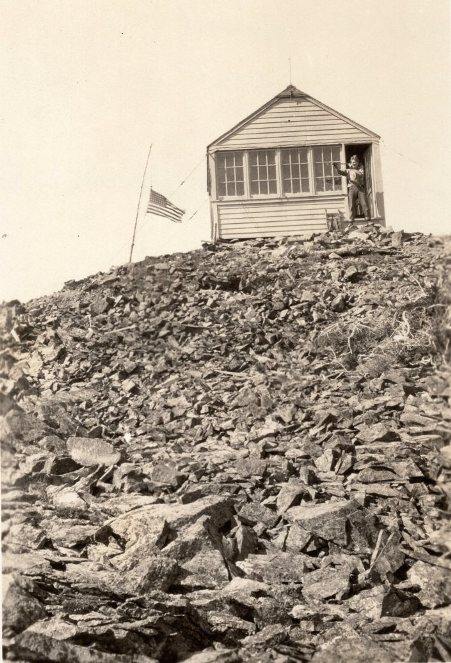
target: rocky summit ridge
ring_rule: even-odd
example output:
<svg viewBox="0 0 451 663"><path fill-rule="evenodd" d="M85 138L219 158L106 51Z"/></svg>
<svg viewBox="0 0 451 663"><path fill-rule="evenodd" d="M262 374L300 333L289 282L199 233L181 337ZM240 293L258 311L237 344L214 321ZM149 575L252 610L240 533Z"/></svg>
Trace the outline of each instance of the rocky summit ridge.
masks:
<svg viewBox="0 0 451 663"><path fill-rule="evenodd" d="M444 240L368 225L300 240L259 240L206 244L198 251L148 259L65 285L63 291L22 304L10 301L1 308L1 393L4 659L17 661L241 663L447 661L450 656L451 546L448 527L451 457L449 264Z"/></svg>

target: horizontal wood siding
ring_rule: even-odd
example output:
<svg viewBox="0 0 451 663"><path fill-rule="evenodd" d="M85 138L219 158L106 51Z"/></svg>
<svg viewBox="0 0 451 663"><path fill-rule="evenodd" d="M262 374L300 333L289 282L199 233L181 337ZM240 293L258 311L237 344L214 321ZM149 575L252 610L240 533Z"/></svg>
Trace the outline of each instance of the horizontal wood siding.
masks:
<svg viewBox="0 0 451 663"><path fill-rule="evenodd" d="M307 144L322 144L355 141L367 142L372 139L368 134L330 112L318 106L311 101L306 99L292 98L294 99L282 99L227 138L217 143L217 149L227 148L239 149L265 147L276 147Z"/></svg>
<svg viewBox="0 0 451 663"><path fill-rule="evenodd" d="M219 203L216 210L218 225L218 237L226 239L239 238L297 236L309 234L313 232L322 232L327 229L326 212L333 213L340 211L342 215L346 213L345 195L339 195L320 198L305 198L301 200L287 200L233 203Z"/></svg>

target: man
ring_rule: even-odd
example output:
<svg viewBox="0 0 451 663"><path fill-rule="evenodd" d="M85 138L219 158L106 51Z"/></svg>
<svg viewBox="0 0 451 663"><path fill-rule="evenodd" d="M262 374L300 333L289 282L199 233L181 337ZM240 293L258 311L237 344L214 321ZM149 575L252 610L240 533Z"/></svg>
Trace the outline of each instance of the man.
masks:
<svg viewBox="0 0 451 663"><path fill-rule="evenodd" d="M358 200L366 221L370 220L365 192L365 187L364 170L357 155L353 155L350 160L349 167L343 170L339 169L337 162L332 164L340 175L346 176L348 184L348 195L350 214L350 220L354 221L357 210L357 202Z"/></svg>

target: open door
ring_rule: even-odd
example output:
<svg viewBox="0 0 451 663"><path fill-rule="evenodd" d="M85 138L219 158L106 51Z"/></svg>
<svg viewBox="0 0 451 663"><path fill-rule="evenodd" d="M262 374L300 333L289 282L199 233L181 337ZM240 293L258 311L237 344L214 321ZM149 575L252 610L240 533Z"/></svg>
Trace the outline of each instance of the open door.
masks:
<svg viewBox="0 0 451 663"><path fill-rule="evenodd" d="M349 163L351 156L355 154L363 165L365 174L365 192L368 206L368 210L370 218L374 218L375 216L373 193L372 159L372 144L347 144L345 148L346 163ZM358 214L357 219L363 219L364 217L363 210L360 209L360 204L357 208Z"/></svg>

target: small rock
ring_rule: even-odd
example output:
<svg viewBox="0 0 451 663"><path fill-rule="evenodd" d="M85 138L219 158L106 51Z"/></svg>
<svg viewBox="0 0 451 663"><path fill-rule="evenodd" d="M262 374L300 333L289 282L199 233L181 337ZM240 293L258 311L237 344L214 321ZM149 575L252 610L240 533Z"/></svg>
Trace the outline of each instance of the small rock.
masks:
<svg viewBox="0 0 451 663"><path fill-rule="evenodd" d="M127 393L131 393L136 391L138 390L138 386L135 381L129 378L128 378L121 383L121 389Z"/></svg>
<svg viewBox="0 0 451 663"><path fill-rule="evenodd" d="M166 461L155 465L150 475L153 482L164 484L177 488L187 479L187 475L180 472L177 467L176 463L170 461Z"/></svg>
<svg viewBox="0 0 451 663"><path fill-rule="evenodd" d="M362 425L356 437L361 441L367 443L371 443L384 440L396 439L396 435L390 430L386 424L382 423L378 423L371 426Z"/></svg>
<svg viewBox="0 0 451 663"><path fill-rule="evenodd" d="M392 234L391 238L391 242L393 247L398 248L402 247L403 243L403 238L404 234L402 230Z"/></svg>
<svg viewBox="0 0 451 663"><path fill-rule="evenodd" d="M283 514L289 508L299 503L300 500L305 494L309 495L307 487L303 482L292 483L288 482L289 483L282 484L276 502L278 514Z"/></svg>
<svg viewBox="0 0 451 663"><path fill-rule="evenodd" d="M187 573L182 585L197 587L201 586L214 588L228 582L229 576L222 552L222 543L221 538L215 528L215 524L209 516L201 516L199 520L182 531L173 542L163 548L164 554L173 558Z"/></svg>
<svg viewBox="0 0 451 663"><path fill-rule="evenodd" d="M53 456L48 457L45 463L43 470L46 474L53 475L63 475L74 471L79 468L80 464L76 462L69 456L58 457L51 455Z"/></svg>
<svg viewBox="0 0 451 663"><path fill-rule="evenodd" d="M335 596L342 598L343 594L348 593L350 586L350 572L345 568L336 569L331 567L325 567L312 572L305 575L303 586L303 594L306 598L313 599L321 599L321 600Z"/></svg>
<svg viewBox="0 0 451 663"><path fill-rule="evenodd" d="M361 508L359 504L353 501L341 500L321 503L315 503L289 508L285 515L290 522L296 523L307 532L315 534L326 540L334 542L339 545L346 546L348 540L346 528L346 521L350 514Z"/></svg>
<svg viewBox="0 0 451 663"><path fill-rule="evenodd" d="M308 531L299 525L298 523L294 522L289 531L285 541L285 546L287 551L292 552L298 552L303 551L312 539L312 534Z"/></svg>
<svg viewBox="0 0 451 663"><path fill-rule="evenodd" d="M345 310L346 306L346 301L343 295L339 294L334 298L330 304L331 311L332 310L336 312L341 312Z"/></svg>
<svg viewBox="0 0 451 663"><path fill-rule="evenodd" d="M244 505L238 512L238 516L243 523L250 525L255 525L258 523L263 523L266 527L270 528L274 527L277 522L279 517L275 512L260 504L253 502Z"/></svg>
<svg viewBox="0 0 451 663"><path fill-rule="evenodd" d="M240 524L236 529L234 536L236 543L236 559L241 560L247 558L249 554L255 553L259 547L258 537L254 530L244 525Z"/></svg>
<svg viewBox="0 0 451 663"><path fill-rule="evenodd" d="M64 490L56 493L53 497L53 503L57 510L66 510L83 511L87 509L87 505L85 501L74 491L68 490Z"/></svg>
<svg viewBox="0 0 451 663"><path fill-rule="evenodd" d="M33 590L33 584L31 580L27 578L21 578L14 575L4 575L2 582L3 597L2 608L2 618L3 628L16 632L22 631L30 625L46 616L46 612L43 604L29 592Z"/></svg>
<svg viewBox="0 0 451 663"><path fill-rule="evenodd" d="M416 561L407 574L412 583L420 587L420 591L418 597L423 605L428 608L435 608L448 604L451 599L451 572L447 569L432 565L421 561Z"/></svg>
<svg viewBox="0 0 451 663"><path fill-rule="evenodd" d="M246 478L247 477L257 477L261 478L265 475L267 468L267 463L263 460L256 456L252 456L248 458L241 461L239 470L241 475Z"/></svg>
<svg viewBox="0 0 451 663"><path fill-rule="evenodd" d="M179 575L181 570L177 561L166 555L153 555L144 559L131 569L124 573L118 588L120 591L121 585L132 595L136 594L141 595L153 590L158 590L166 592L172 585Z"/></svg>

